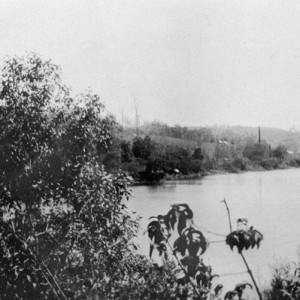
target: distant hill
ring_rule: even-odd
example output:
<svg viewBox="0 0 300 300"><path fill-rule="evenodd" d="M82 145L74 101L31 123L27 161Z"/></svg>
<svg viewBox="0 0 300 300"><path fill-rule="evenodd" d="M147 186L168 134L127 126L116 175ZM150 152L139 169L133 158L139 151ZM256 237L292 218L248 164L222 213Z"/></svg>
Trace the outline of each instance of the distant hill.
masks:
<svg viewBox="0 0 300 300"><path fill-rule="evenodd" d="M150 135L151 139L163 145L175 145L189 149L193 149L198 145L202 145L203 143L212 142L222 139L229 141L238 141L245 145L247 140L258 141L258 127L242 126L204 126L195 127L169 126L161 122L154 122L140 126L138 136L143 137ZM268 127L260 127L261 136L261 140L267 142L272 148L282 144L286 146L290 150L296 153L300 153L300 132ZM137 136L137 129L132 127L126 127L122 134L124 140L131 141Z"/></svg>
<svg viewBox="0 0 300 300"><path fill-rule="evenodd" d="M289 150L296 152L300 152L300 132L294 132L282 129L277 128L265 127L260 127L261 135L261 139L264 140L274 148L280 144L284 144ZM258 140L258 127L254 127L244 126L234 125L236 126L216 126L208 127L212 131L214 135L221 137L234 138L240 137L241 138L251 137ZM202 127L193 127L190 129L197 129Z"/></svg>

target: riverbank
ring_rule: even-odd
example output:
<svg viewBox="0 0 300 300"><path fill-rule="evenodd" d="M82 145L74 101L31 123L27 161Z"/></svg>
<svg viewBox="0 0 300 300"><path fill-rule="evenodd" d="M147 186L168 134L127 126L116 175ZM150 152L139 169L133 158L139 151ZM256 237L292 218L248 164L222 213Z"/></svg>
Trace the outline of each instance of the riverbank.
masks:
<svg viewBox="0 0 300 300"><path fill-rule="evenodd" d="M156 182L152 182L133 180L132 186L151 185L158 185L162 184L166 181L181 180L191 180L202 179L207 176L217 175L224 174L236 174L250 172L270 171L275 170L282 170L298 168L300 167L299 163L291 163L291 161L284 161L273 166L271 165L267 165L264 168L261 164L255 163L249 163L242 169L236 167L232 167L232 164L228 169L228 163L225 168L221 166L217 168L202 171L196 174L181 174L171 175L167 174L164 178Z"/></svg>

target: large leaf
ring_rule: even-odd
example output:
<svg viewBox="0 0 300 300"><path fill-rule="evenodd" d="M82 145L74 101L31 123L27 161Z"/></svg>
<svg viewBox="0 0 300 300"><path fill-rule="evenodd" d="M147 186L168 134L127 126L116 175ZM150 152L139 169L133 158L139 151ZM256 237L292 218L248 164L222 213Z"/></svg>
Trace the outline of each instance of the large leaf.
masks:
<svg viewBox="0 0 300 300"><path fill-rule="evenodd" d="M224 300L232 300L239 294L235 291L228 291L225 295Z"/></svg>
<svg viewBox="0 0 300 300"><path fill-rule="evenodd" d="M175 240L174 245L173 247L174 251L179 253L183 256L185 256L185 254L187 250L187 237L185 235L181 235L180 237Z"/></svg>
<svg viewBox="0 0 300 300"><path fill-rule="evenodd" d="M149 255L151 259L153 251L156 247L161 257L162 253L166 253L166 247L165 242L168 236L168 232L169 231L165 232L165 227L164 220L163 216L159 216L157 217L150 217L150 219L156 219L149 223L147 228L148 234L149 237L151 241L150 246L150 250Z"/></svg>
<svg viewBox="0 0 300 300"><path fill-rule="evenodd" d="M198 263L197 272L195 278L198 286L201 286L202 288L209 289L211 288L213 278L218 277L218 275L216 274L212 274L212 269L210 266L206 266L202 261L199 265Z"/></svg>
<svg viewBox="0 0 300 300"><path fill-rule="evenodd" d="M187 227L188 227L192 224L193 220L193 213L192 211L187 204L173 204L171 209L165 217L165 221L171 225L168 226L174 230L175 228L175 224L178 223L177 228L179 234Z"/></svg>
<svg viewBox="0 0 300 300"><path fill-rule="evenodd" d="M187 267L187 273L190 277L194 277L198 269L199 258L198 256L194 256L190 255L181 259L181 262L183 266Z"/></svg>
<svg viewBox="0 0 300 300"><path fill-rule="evenodd" d="M235 290L237 293L240 299L242 296L243 292L246 288L248 285L252 290L252 285L250 283L246 282L242 283L240 283L235 286Z"/></svg>
<svg viewBox="0 0 300 300"><path fill-rule="evenodd" d="M253 249L256 245L258 249L263 238L263 235L257 230L253 229L253 227L248 228L250 229L242 230L238 230L234 231L227 235L226 240L226 244L230 246L231 250L235 247L237 247L238 251L239 252L240 252L245 249L246 250L247 250L251 247Z"/></svg>
<svg viewBox="0 0 300 300"><path fill-rule="evenodd" d="M184 256L186 252L186 251L192 256L196 256L197 254L201 255L202 254L206 251L208 244L202 232L191 227L185 229L180 236L174 243L174 251L176 251L180 253L180 254Z"/></svg>

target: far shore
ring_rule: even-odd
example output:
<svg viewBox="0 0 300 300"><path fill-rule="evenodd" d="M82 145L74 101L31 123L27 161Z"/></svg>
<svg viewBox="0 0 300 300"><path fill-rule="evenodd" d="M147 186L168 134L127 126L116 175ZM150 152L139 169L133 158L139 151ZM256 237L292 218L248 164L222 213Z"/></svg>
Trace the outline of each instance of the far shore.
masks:
<svg viewBox="0 0 300 300"><path fill-rule="evenodd" d="M195 180L202 179L204 178L204 177L223 174L240 174L250 172L272 171L281 170L291 169L295 169L299 168L299 166L295 166L287 165L286 163L282 163L276 168L263 168L263 167L259 165L255 165L247 166L249 167L245 170L237 170L233 172L228 171L221 168L217 169L206 170L197 174L191 174L185 175L181 174L175 175L167 175L164 179L159 182L151 183L144 181L133 181L132 186L156 185L162 184L167 181Z"/></svg>

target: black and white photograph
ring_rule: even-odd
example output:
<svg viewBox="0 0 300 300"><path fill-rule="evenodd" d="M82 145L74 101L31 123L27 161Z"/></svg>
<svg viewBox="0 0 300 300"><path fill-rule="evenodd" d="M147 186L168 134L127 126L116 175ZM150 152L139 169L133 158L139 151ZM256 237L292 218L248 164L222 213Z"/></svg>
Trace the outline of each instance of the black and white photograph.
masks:
<svg viewBox="0 0 300 300"><path fill-rule="evenodd" d="M300 2L295 0L5 0L0 0L0 300L300 300Z"/></svg>

